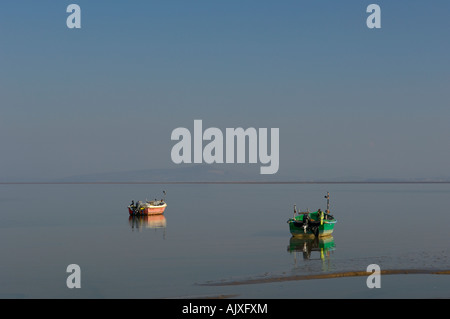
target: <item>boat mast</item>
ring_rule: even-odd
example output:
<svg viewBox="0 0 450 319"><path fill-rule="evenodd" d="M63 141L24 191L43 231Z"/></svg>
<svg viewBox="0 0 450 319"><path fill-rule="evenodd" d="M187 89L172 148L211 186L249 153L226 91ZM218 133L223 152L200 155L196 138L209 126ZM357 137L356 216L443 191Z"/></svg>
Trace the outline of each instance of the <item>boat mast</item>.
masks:
<svg viewBox="0 0 450 319"><path fill-rule="evenodd" d="M330 204L329 200L330 196L328 191L327 194L325 197L327 200L327 208L326 213L329 214L330 212Z"/></svg>

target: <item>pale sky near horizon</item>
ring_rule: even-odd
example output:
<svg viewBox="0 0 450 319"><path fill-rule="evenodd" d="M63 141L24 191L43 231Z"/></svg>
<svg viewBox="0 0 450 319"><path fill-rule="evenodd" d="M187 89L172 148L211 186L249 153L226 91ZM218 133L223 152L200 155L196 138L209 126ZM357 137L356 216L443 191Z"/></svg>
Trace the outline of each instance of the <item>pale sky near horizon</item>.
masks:
<svg viewBox="0 0 450 319"><path fill-rule="evenodd" d="M386 178L450 177L450 1L269 1L265 0L183 1L8 1L0 2L0 181L48 179L80 174L177 167L171 162L170 151L175 142L170 139L172 130L180 126L193 130L194 119L202 119L204 127L280 128L280 174L314 178L349 176ZM366 8L372 2L381 6L381 29L368 29ZM81 7L81 29L68 29L66 7L74 2ZM247 166L257 174L260 164Z"/></svg>

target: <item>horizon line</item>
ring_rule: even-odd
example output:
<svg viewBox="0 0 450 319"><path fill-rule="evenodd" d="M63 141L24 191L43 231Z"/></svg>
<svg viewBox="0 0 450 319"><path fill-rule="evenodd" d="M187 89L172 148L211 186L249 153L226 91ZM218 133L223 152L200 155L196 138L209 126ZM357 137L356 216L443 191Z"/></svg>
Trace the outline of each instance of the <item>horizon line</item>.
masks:
<svg viewBox="0 0 450 319"><path fill-rule="evenodd" d="M140 184L208 184L450 184L450 181L403 181L398 181L123 181L125 182L116 181L104 182L106 181L78 182L73 181L61 182L0 182L0 185L75 185L84 185L82 184L90 185L115 184L119 185L121 184L125 185Z"/></svg>

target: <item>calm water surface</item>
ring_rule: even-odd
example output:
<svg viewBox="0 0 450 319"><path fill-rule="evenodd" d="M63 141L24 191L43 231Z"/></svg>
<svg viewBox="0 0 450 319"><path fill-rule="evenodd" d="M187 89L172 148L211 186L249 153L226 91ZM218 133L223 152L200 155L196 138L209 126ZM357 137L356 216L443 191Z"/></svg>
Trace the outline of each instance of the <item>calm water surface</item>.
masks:
<svg viewBox="0 0 450 319"><path fill-rule="evenodd" d="M232 295L238 298L313 298L319 295L324 298L450 298L450 275L383 275L381 289L367 289L365 277L327 279L230 286L210 286L205 284L252 279L352 271L364 271L369 264L377 264L383 269L450 269L449 206L450 184L403 184L235 185L0 185L0 298L189 298L209 296ZM314 249L308 253L303 251L308 243L292 240L286 221L292 216L294 203L302 209L326 208L326 191L331 193L331 212L338 220L328 250ZM134 220L129 218L126 206L132 201L159 198L166 189L168 207L163 217ZM78 264L81 268L81 289L67 289L68 264Z"/></svg>

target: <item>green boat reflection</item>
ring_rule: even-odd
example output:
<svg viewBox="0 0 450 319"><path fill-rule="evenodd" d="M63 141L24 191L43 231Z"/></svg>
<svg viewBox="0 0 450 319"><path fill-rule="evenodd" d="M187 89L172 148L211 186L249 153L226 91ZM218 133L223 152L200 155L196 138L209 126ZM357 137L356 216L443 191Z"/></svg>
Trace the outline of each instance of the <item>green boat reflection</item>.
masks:
<svg viewBox="0 0 450 319"><path fill-rule="evenodd" d="M287 249L288 253L294 254L295 264L297 264L297 253L302 253L303 258L304 260L317 259L318 256L323 261L329 260L332 253L335 249L335 242L333 237L329 236L321 238L317 237L311 238L301 238L293 236L290 239ZM314 256L317 255L317 257Z"/></svg>

